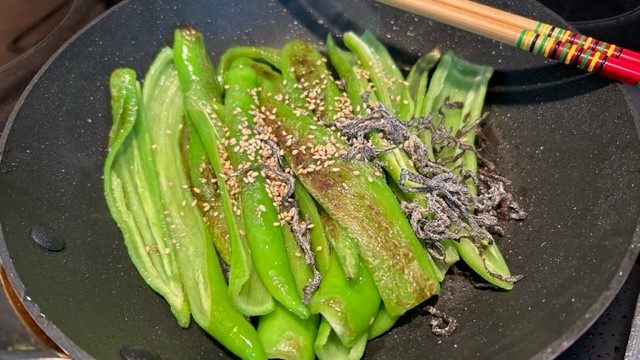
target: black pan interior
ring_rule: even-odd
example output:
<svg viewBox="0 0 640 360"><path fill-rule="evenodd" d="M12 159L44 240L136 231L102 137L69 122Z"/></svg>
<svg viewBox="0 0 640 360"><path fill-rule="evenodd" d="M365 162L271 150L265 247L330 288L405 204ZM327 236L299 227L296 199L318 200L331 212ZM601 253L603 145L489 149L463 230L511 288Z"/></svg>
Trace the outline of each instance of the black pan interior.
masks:
<svg viewBox="0 0 640 360"><path fill-rule="evenodd" d="M205 0L190 1L164 0L155 2L133 1L120 5L58 53L32 84L12 116L0 164L0 213L2 258L10 277L31 312L52 338L75 357L115 358L137 351L169 358L222 358L229 355L195 325L185 331L178 327L163 300L145 285L128 259L119 230L110 218L102 193L101 167L106 151L106 136L111 123L107 83L110 72L118 66L130 66L142 74L161 46L170 44L174 27L190 25L203 31L214 60L228 47L239 44L283 45L287 40L300 37L321 43L326 33L368 28L376 33L406 65L437 44L470 60L496 67L486 107L492 114L485 130L490 141L486 155L496 163L501 173L513 181L512 189L530 216L526 221L510 225L500 243L514 273L527 275L511 292L482 291L473 288L461 277L448 277L436 306L459 320L458 331L448 338L433 337L425 318L408 316L392 332L370 344L365 357L378 359L417 358L541 359L553 357L574 341L606 307L624 281L638 252L638 220L640 209L640 148L637 119L621 86L454 29L368 1L327 1L321 6L311 1L247 1L230 4ZM547 22L561 23L559 19L534 1L491 0L486 3ZM31 240L30 231L39 224L66 242L64 251L48 253Z"/></svg>

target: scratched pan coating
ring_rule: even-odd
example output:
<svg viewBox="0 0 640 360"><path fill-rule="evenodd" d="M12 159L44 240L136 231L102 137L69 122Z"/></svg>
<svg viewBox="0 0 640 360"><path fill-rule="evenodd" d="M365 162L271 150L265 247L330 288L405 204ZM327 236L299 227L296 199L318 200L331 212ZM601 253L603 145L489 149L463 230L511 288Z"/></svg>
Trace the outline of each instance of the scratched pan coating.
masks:
<svg viewBox="0 0 640 360"><path fill-rule="evenodd" d="M496 67L485 107L492 113L485 129L489 142L486 155L496 163L500 172L513 181L512 190L529 215L527 221L509 225L500 245L514 273L527 275L511 292L474 290L462 277L448 277L436 306L457 319L460 325L452 336L440 339L432 335L426 319L409 314L391 332L369 344L365 357L373 359L541 359L555 356L577 339L604 310L624 281L638 253L640 147L636 117L621 86L454 29L368 1L323 2L322 7L311 1L247 1L231 4L200 0L186 2L164 0L155 2L131 1L115 8L62 49L34 80L12 115L0 165L0 213L2 258L14 286L38 323L66 351L77 358L117 359L124 355L157 356L168 359L225 358L230 355L195 325L186 330L179 328L164 301L146 286L128 259L119 230L109 214L103 196L101 169L106 151L107 133L111 124L107 83L109 74L114 68L127 65L142 74L160 48L171 43L173 28L188 25L203 31L214 60L228 47L239 44L280 46L292 38L303 38L321 44L327 32L370 29L393 50L394 55L405 66L436 45L453 50L466 59ZM486 3L554 24L561 21L534 1L494 1ZM38 224L66 242L63 252L46 252L30 239L30 231Z"/></svg>

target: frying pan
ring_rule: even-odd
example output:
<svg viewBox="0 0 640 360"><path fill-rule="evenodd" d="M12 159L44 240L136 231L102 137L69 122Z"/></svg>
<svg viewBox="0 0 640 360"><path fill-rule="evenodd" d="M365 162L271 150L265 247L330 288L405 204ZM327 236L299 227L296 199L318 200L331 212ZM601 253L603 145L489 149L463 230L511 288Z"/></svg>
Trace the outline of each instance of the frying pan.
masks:
<svg viewBox="0 0 640 360"><path fill-rule="evenodd" d="M107 132L111 124L107 80L112 69L127 65L142 74L162 45L170 44L174 27L190 25L203 31L214 60L228 47L239 44L282 46L288 39L303 38L320 44L327 32L369 29L385 42L402 64L410 64L418 55L437 45L453 50L466 59L496 67L485 107L492 113L484 131L488 138L487 156L496 163L501 174L512 180L511 190L530 216L523 222L509 224L499 243L514 273L527 275L511 292L484 291L473 288L462 276L447 277L442 294L431 302L460 322L453 336L439 338L432 335L426 319L413 312L404 317L390 333L370 343L365 357L375 359L545 359L554 357L580 336L599 316L622 285L638 253L640 197L640 149L637 114L632 110L621 86L448 27L368 1L326 1L320 5L311 1L244 1L225 5L207 0L154 2L132 1L116 7L58 52L31 84L11 117L0 164L0 239L2 259L11 282L32 316L57 344L75 358L224 358L230 355L195 325L186 330L179 328L164 301L146 286L129 260L119 230L109 214L103 196L101 169L106 151ZM511 2L491 0L488 4L551 23L563 22L535 1ZM40 246L31 237L42 238L50 242Z"/></svg>

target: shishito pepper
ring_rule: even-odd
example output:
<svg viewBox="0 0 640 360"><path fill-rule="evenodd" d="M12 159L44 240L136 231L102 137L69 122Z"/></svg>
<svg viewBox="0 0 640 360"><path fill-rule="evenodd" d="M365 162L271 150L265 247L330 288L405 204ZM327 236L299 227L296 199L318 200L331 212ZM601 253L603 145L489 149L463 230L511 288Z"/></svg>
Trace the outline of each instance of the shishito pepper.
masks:
<svg viewBox="0 0 640 360"><path fill-rule="evenodd" d="M375 96L370 95L367 101L373 106L379 101L390 110L401 100L402 94L409 97L409 91L402 90L404 81L395 64L391 66L388 62L389 55L384 48L370 48L360 37L349 31L345 36L345 42L350 41L351 46L358 50L358 54L364 58L360 59L353 53L340 49L330 35L327 38L327 51L332 64L335 68L340 78L345 80L348 95L354 115L362 116L366 110L361 96L372 87L376 89ZM393 148L378 132L371 132L368 137L373 146L379 149L389 149L378 153L378 158L385 165L385 170L397 185L400 180L400 174L403 169L415 170L407 154L397 147ZM366 71L362 65L363 61L375 70L374 84L369 84L369 76L373 77L372 73ZM402 119L406 120L412 116L413 106L406 109ZM410 192L403 195L412 200L423 201ZM395 84L391 90L386 89L387 84ZM369 37L374 36L369 33Z"/></svg>
<svg viewBox="0 0 640 360"><path fill-rule="evenodd" d="M288 360L307 359L311 360L315 358L314 345L318 329L319 315L313 313L306 319L301 319L277 303L274 311L259 318L258 327L258 334L262 342L268 357ZM299 293L302 297L305 287L313 276L312 270L306 262L303 252L300 248L289 225L284 225L283 230L286 250Z"/></svg>
<svg viewBox="0 0 640 360"><path fill-rule="evenodd" d="M345 36L345 42L357 55L341 49L336 45L331 35L327 39L327 51L332 63L340 76L345 82L348 95L356 114L361 115L365 112L360 95L372 86L381 97L380 102L388 109L395 109L394 99L402 100L408 94L415 106L412 115L406 108L404 113L399 111L396 115L403 120L407 120L411 117L424 117L428 114L427 103L428 99L426 95L429 73L441 57L440 51L436 49L420 57L411 70L406 82L406 89L402 89L403 79L386 48L379 43L371 33L367 32L361 37L349 31ZM382 152L377 155L390 177L391 187L395 190L396 196L404 201L414 201L424 208L429 207L422 194L405 192L399 188L400 175L402 170L416 172L415 168L405 152L398 148L388 151ZM437 278L441 282L446 272L451 265L460 259L452 240L445 240L441 242L444 257L440 259L435 259ZM372 143L378 148L389 146L380 134L373 132L368 135ZM433 153L431 143L427 142L425 146L429 158L433 161ZM421 138L425 141L430 141L430 136L426 130ZM379 99L370 96L369 102L374 105ZM385 84L395 84L389 90ZM365 74L369 74L373 83L369 83L369 77ZM365 71L364 63L370 71Z"/></svg>
<svg viewBox="0 0 640 360"><path fill-rule="evenodd" d="M374 85L374 90L378 100L389 109L393 109L396 114L400 119L407 120L413 116L415 106L403 75L383 44L379 42L371 31L366 31L359 36L352 32L346 32L343 38L345 45L356 54L362 65L367 71Z"/></svg>
<svg viewBox="0 0 640 360"><path fill-rule="evenodd" d="M331 325L325 318L321 319L316 342L316 354L320 360L333 360L337 359L342 360L357 360L362 358L367 344L367 338L366 334L362 335L353 346L349 347L345 346L337 335L332 329Z"/></svg>
<svg viewBox="0 0 640 360"><path fill-rule="evenodd" d="M235 306L246 315L257 315L267 313L273 310L273 301L255 272L250 254L244 236L241 232L242 222L238 220L232 204L230 192L223 170L221 153L224 149L220 134L225 128L216 113L224 114L224 108L214 101L219 99L215 89L219 88L212 65L204 47L204 43L200 33L191 29L177 29L174 34L174 59L181 82L181 86L185 95L186 110L190 120L196 130L194 136L199 136L204 144L208 159L211 163L217 179L218 188L230 243L230 266L228 291Z"/></svg>
<svg viewBox="0 0 640 360"><path fill-rule="evenodd" d="M278 67L280 58L280 50L278 49L266 47L242 46L238 46L227 49L222 56L219 62L217 70L218 72L218 78L220 82L224 81L225 74L236 60L242 58L248 58L257 61L263 62L271 66Z"/></svg>
<svg viewBox="0 0 640 360"><path fill-rule="evenodd" d="M368 339L373 339L385 333L391 329L395 324L399 317L394 315L389 314L383 304L379 310L373 322L369 328Z"/></svg>
<svg viewBox="0 0 640 360"><path fill-rule="evenodd" d="M436 117L434 121L438 126L440 121L444 121L444 127L453 134L466 127L481 116L489 79L493 72L492 68L485 66L472 64L455 56L452 52L446 52L438 64L434 73L427 93L426 108L428 112L436 112L441 109L446 101L462 103L462 108L442 109L445 118ZM461 237L460 241L451 241L462 259L479 275L488 282L498 287L508 290L513 288L513 283L505 280L511 276L507 265L497 245L492 241L479 247L470 239ZM465 151L455 165L462 165L465 171L477 173L477 159L474 151ZM463 150L453 148L438 149L440 158L452 157ZM461 140L464 144L471 145L475 144L475 128L462 136ZM472 182L467 182L473 195L477 190ZM423 134L424 141L428 141L429 134ZM501 278L491 274L498 274Z"/></svg>
<svg viewBox="0 0 640 360"><path fill-rule="evenodd" d="M355 279L361 270L361 267L357 243L350 237L348 235L344 229L338 224L327 214L324 211L321 215L323 229L332 247L332 252L335 252L340 262L345 277L349 280Z"/></svg>
<svg viewBox="0 0 640 360"><path fill-rule="evenodd" d="M122 231L134 262L150 285L166 297L181 325L188 324L190 307L196 321L224 345L242 358L261 358L265 355L290 359L312 359L315 351L319 359L360 358L367 340L387 331L401 314L440 290L438 282L446 268L437 269L416 238L393 196L416 200L411 189L398 184L393 191L385 182L384 176L369 164L344 158L348 145L331 129L323 127L342 115L344 100L318 51L306 42L292 41L281 51L265 48L236 48L223 58L219 75L225 90L219 84L198 32L177 30L173 63L169 49L164 49L153 64L142 92L130 72L117 72L112 83L115 124L109 139L114 152L107 157L105 180L107 200ZM453 132L469 125L465 122L479 110L486 86L485 72L476 77L482 80L449 93L449 83L462 83L475 77L454 59L447 61L425 95L432 58L421 57L406 82L382 44L367 32L360 38L348 33L344 40L360 58L337 49L330 38L328 52L339 60L334 64L339 74L346 74L347 91L357 107L362 91L373 83L376 94L369 97L370 104L379 101L398 113L400 119L423 115L460 95L463 108L443 109L445 126ZM229 177L241 176L255 159L231 146L227 140L244 141L254 125L261 133L278 142L288 163L299 180L294 192L301 214L314 225L310 239L323 280L310 304L313 313L306 318L306 306L298 307L291 289L302 299L303 289L317 273L304 258L288 225L264 227L278 217L263 189L266 184L241 186L238 200L240 207L235 209L229 189ZM494 244L475 237L471 248L463 239L458 243L450 241L450 249L477 250L481 244L485 251L462 255L481 275L509 283L508 270ZM228 241L215 242L225 262L232 264L228 294L211 238L223 227L214 227L208 232L196 205L205 191L216 197L225 215L217 224L225 223ZM429 154L443 158L461 154L455 165L473 173L478 165L472 153L442 146ZM258 267L271 268L269 288L276 287L278 302L274 302L254 269L247 239L251 240L253 253L267 254L270 258L255 257ZM405 153L397 149L390 151L386 164L393 183L395 172L413 167ZM208 186L200 178L202 165L209 162L219 186ZM246 314L262 314L257 333L234 306ZM231 174L222 167L227 155L238 172ZM362 63L371 76L354 77ZM313 197L328 212L323 222ZM237 299L255 299L256 294L266 295L255 303L241 303ZM385 145L385 138L370 136L374 145ZM466 145L473 145L473 133L461 138ZM287 281L277 273L286 269L291 273ZM259 110L250 107L259 92ZM468 107L468 96L479 95ZM263 260L277 259L270 267ZM258 232L268 238L256 240ZM457 67L460 75L446 66ZM183 111L189 122L184 124ZM243 235L254 230L254 236Z"/></svg>
<svg viewBox="0 0 640 360"><path fill-rule="evenodd" d="M185 126L186 130L182 143L182 150L185 161L188 164L193 196L197 199L196 205L200 206L204 216L214 245L218 254L228 266L231 261L231 253L228 228L227 229L224 211L215 176L211 168L211 164L207 156L204 144L201 139L197 134L196 130L191 122L186 122Z"/></svg>
<svg viewBox="0 0 640 360"><path fill-rule="evenodd" d="M309 231L310 233L310 244L315 256L315 265L320 274L324 274L328 271L330 259L330 253L329 242L323 228L323 222L315 203L312 197L300 182L296 180L295 184L294 195L300 211L300 215L302 219L306 220L308 219L312 227Z"/></svg>
<svg viewBox="0 0 640 360"><path fill-rule="evenodd" d="M104 180L105 196L110 212L124 235L124 241L131 259L141 275L151 288L163 296L170 306L181 327L188 327L190 320L190 311L188 301L182 285L175 253L171 251L172 245L167 223L163 217L161 194L156 174L156 166L152 157L147 126L143 118L142 97L141 90L134 71L130 69L117 69L112 74L110 80L112 114L114 122L109 135L109 149L104 166Z"/></svg>
<svg viewBox="0 0 640 360"><path fill-rule="evenodd" d="M308 318L308 311L296 289L296 285L285 250L283 234L279 221L278 210L266 189L267 183L259 168L255 168L253 180L239 182L240 192L240 205L248 243L257 270L269 291L277 301L301 318ZM255 125L252 107L257 105L250 93L257 90L257 76L251 66L252 60L245 58L239 58L231 66L225 77L225 106L227 110L226 124L232 139L236 139L239 148L244 139L258 134L251 134ZM253 150L228 151L233 167L239 170L246 165L250 170L256 161L260 161L261 147Z"/></svg>
<svg viewBox="0 0 640 360"><path fill-rule="evenodd" d="M413 115L414 118L419 118L427 115L426 103L427 101L426 93L428 88L430 71L436 66L442 55L440 49L436 47L432 50L419 57L415 64L411 68L410 72L407 76L407 86L409 90L409 94L413 100L415 107Z"/></svg>
<svg viewBox="0 0 640 360"><path fill-rule="evenodd" d="M346 348L354 347L362 336L367 336L370 325L373 321L380 306L380 296L371 276L366 269L359 271L356 277L348 280L336 253L334 252L331 257L330 267L319 288L313 296L309 305L312 312L319 313L330 323L332 329Z"/></svg>
<svg viewBox="0 0 640 360"><path fill-rule="evenodd" d="M185 105L177 72L172 62L173 54L172 49L163 49L149 69L143 89L143 99L146 109L144 113L145 119L149 121L149 137L153 147L158 179L163 196L162 203L166 209L163 213L170 225L170 232L175 243L169 252L174 252L180 269L180 274L194 320L204 329L227 348L238 356L248 359L257 359L264 358L264 352L255 330L239 311L235 309L228 296L226 284L218 259L200 213L196 207L190 206L194 199L189 189L185 189L181 186L188 183L180 151L180 129L184 126L183 121Z"/></svg>
<svg viewBox="0 0 640 360"><path fill-rule="evenodd" d="M280 304L276 304L274 311L268 314L261 316L259 320L257 331L268 358L291 360L315 360L314 340L315 342L319 319L318 315L312 314L306 319L302 319L289 311Z"/></svg>
<svg viewBox="0 0 640 360"><path fill-rule="evenodd" d="M332 218L328 217L318 225L324 227L326 236L337 251L331 251L329 269L323 272L323 278L319 288L312 297L309 305L312 311L322 314L323 323L330 323L330 333L335 334L342 345L333 342L333 335L319 337L316 342L316 352L321 356L338 348L354 357L362 356L357 350L364 350L362 337L367 337L370 323L374 320L380 306L380 297L369 271L361 265L356 243ZM326 65L323 56L309 43L297 40L287 43L282 51L281 68L285 69L283 77L288 84L290 98L302 90L301 98L297 101L320 121L330 124L341 110L339 99L342 95ZM345 274L342 264L347 264L353 262L352 272ZM311 159L319 157L310 152Z"/></svg>
<svg viewBox="0 0 640 360"><path fill-rule="evenodd" d="M326 211L343 226L352 237L358 241L359 250L365 264L373 277L383 301L392 314L402 314L439 291L439 284L434 279L434 264L419 243L393 194L382 177L372 165L357 161L349 161L340 156L341 149L345 149L347 145L328 130L318 125L313 119L304 115L298 116L284 100L280 101L273 96L282 92L280 84L274 83L267 79L261 79L260 83L264 90L259 94L263 105L269 111L274 108L278 116L264 118L265 125L277 130L274 134L284 153L286 159L302 183ZM316 167L316 160L304 155L301 150L312 152L322 146L332 157L333 163L329 166Z"/></svg>

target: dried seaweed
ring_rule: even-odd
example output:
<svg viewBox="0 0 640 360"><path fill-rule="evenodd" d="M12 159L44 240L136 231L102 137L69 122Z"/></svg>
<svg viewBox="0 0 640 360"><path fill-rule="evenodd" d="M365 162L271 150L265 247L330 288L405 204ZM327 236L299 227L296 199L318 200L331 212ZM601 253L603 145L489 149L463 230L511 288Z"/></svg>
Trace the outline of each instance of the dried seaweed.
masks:
<svg viewBox="0 0 640 360"><path fill-rule="evenodd" d="M423 310L427 313L432 316L428 324L432 327L433 334L440 336L448 336L452 334L455 330L457 326L457 322L452 316L448 315L441 311L436 309L432 306L428 306Z"/></svg>
<svg viewBox="0 0 640 360"><path fill-rule="evenodd" d="M427 207L421 206L418 202L402 203L402 207L416 234L423 242L430 255L442 259L444 252L440 241L450 239L458 241L463 238L470 239L482 254L483 248L493 243L493 234L503 235L502 223L509 220L521 220L527 217L505 187L510 182L498 174L494 165L479 154L475 147L462 141L465 135L477 128L489 116L488 112L473 121L462 121L466 125L453 133L444 125L444 121L434 121L436 116L442 120L446 109L462 109L463 103L446 101L437 114L405 121L400 120L379 103L374 106L368 103L366 94L362 96L367 114L359 117L354 115L336 120L336 125L357 150L349 150L362 155L356 158L367 161L375 161L371 158L386 149L375 149L365 140L370 132L378 132L393 147L401 147L412 160L416 173L402 168L398 186L407 193L420 193L426 201ZM477 175L463 169L459 160L467 150L474 152L481 166ZM431 132L431 149L439 160L433 161L429 160L429 149L416 135L425 130ZM488 270L485 257L481 255L484 267L492 277L514 283L522 276L503 277ZM478 195L471 194L471 187L478 188ZM453 154L447 157L442 156L444 151Z"/></svg>

